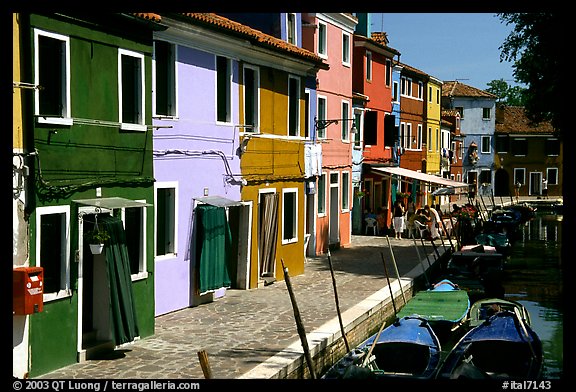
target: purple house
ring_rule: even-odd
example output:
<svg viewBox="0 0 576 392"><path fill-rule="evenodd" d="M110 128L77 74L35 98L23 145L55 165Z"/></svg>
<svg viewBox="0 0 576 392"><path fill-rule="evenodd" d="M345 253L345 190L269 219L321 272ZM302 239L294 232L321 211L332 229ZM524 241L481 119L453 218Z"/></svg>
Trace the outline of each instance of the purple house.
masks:
<svg viewBox="0 0 576 392"><path fill-rule="evenodd" d="M240 175L239 133L245 129L239 123L239 108L238 50L242 50L240 40L219 26L212 26L183 14L162 15L162 24L167 28L154 34L153 124L154 128L153 146L155 187L155 316L202 303L224 295L226 287L245 288L249 250L249 220L251 206L241 202L240 192L242 183ZM212 243L215 231L226 245Z"/></svg>

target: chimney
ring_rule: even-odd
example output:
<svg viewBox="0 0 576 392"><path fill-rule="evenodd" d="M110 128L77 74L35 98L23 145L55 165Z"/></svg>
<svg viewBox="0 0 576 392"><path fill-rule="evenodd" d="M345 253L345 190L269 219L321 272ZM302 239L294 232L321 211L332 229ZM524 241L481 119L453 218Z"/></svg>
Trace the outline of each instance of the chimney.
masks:
<svg viewBox="0 0 576 392"><path fill-rule="evenodd" d="M387 33L385 32L372 32L371 35L371 39L383 45L387 46L389 42L388 38L387 37Z"/></svg>

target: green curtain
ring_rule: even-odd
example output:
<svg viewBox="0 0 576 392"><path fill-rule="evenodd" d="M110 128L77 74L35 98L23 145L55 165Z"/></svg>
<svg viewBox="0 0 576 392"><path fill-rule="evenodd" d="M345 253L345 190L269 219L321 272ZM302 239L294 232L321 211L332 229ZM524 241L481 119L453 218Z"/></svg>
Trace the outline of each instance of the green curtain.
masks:
<svg viewBox="0 0 576 392"><path fill-rule="evenodd" d="M396 195L398 191L398 183L396 178L393 178L392 182L391 183L391 198L392 206L396 201Z"/></svg>
<svg viewBox="0 0 576 392"><path fill-rule="evenodd" d="M131 277L130 264L124 228L120 218L111 216L99 216L99 223L101 228L107 230L110 235L110 239L105 246L105 255L107 266L107 274L110 293L110 308L114 341L116 345L133 341L139 334Z"/></svg>
<svg viewBox="0 0 576 392"><path fill-rule="evenodd" d="M417 196L417 192L419 188L419 182L418 180L414 180L412 183L411 195L410 200L415 203L416 203Z"/></svg>
<svg viewBox="0 0 576 392"><path fill-rule="evenodd" d="M231 240L231 234L224 207L218 207L206 204L200 204L195 208L196 230L196 265L198 289L200 294L225 287L230 287L231 283L229 271Z"/></svg>

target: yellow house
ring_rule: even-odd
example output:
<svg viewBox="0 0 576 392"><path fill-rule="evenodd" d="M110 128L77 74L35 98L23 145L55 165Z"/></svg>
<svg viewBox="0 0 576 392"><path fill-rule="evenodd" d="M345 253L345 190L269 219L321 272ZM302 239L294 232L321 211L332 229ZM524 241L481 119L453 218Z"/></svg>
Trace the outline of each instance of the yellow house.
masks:
<svg viewBox="0 0 576 392"><path fill-rule="evenodd" d="M426 107L426 126L425 130L427 143L426 142L426 150L427 174L440 175L441 153L441 97L442 81L432 76L429 76L426 85L425 103ZM432 202L430 198L429 203Z"/></svg>
<svg viewBox="0 0 576 392"><path fill-rule="evenodd" d="M306 93L306 81L309 70L316 70L317 63L309 63L307 70L297 69L292 70L241 62L239 71L240 89L240 122L242 126L240 149L241 159L240 165L243 182L241 194L242 201L252 205L250 250L251 254L248 272L249 288L257 288L274 281L284 279L282 260L292 276L302 274L304 270L304 257L305 235L304 229L305 197L305 160L304 147L308 132L308 113Z"/></svg>

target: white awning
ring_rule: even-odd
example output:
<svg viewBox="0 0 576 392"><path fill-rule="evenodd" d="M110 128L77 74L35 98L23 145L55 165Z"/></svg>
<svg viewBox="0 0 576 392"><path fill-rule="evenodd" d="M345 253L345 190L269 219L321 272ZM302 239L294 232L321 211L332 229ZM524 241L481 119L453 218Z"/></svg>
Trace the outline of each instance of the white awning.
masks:
<svg viewBox="0 0 576 392"><path fill-rule="evenodd" d="M109 197L107 198L83 199L72 201L79 204L101 208L112 209L120 208L141 207L152 206L152 204L119 197Z"/></svg>
<svg viewBox="0 0 576 392"><path fill-rule="evenodd" d="M240 206L243 204L239 201L236 201L219 196L204 196L206 197L201 197L195 198L195 200L203 203L218 207L223 207Z"/></svg>
<svg viewBox="0 0 576 392"><path fill-rule="evenodd" d="M464 187L468 187L469 184L452 180L438 176L407 169L399 167L374 167L370 169L376 173L382 175L396 175L416 179L424 182L441 185L444 187L451 187L455 188Z"/></svg>

